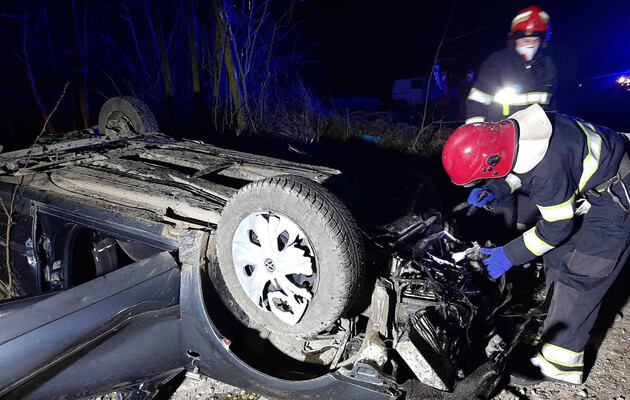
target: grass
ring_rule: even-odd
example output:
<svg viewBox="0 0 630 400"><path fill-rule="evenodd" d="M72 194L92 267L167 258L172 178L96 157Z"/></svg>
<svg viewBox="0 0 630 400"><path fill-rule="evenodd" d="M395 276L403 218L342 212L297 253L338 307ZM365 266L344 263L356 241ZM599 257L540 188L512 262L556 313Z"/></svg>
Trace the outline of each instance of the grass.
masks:
<svg viewBox="0 0 630 400"><path fill-rule="evenodd" d="M410 123L395 121L391 112L348 112L344 114L337 112L326 112L316 111L308 107L293 107L280 114L274 113L277 117L258 126L265 126L259 133L309 143L316 142L324 139L336 142L342 142L359 139L373 142L384 148L429 157L440 153L445 142L453 129L453 125L439 121L425 124L425 128L421 130L418 126Z"/></svg>

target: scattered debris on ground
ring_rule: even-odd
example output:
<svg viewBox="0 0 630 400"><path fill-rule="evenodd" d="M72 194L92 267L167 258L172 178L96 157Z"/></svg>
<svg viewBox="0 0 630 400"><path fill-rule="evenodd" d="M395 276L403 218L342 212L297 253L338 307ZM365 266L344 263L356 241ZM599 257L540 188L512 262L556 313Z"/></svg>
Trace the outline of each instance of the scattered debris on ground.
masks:
<svg viewBox="0 0 630 400"><path fill-rule="evenodd" d="M250 393L233 386L208 378L202 376L198 379L185 378L177 390L169 400L270 400L256 394Z"/></svg>
<svg viewBox="0 0 630 400"><path fill-rule="evenodd" d="M507 387L496 396L492 400L554 400L558 399L577 400L587 399L606 400L630 400L630 384L628 380L630 376L630 301L622 309L617 315L613 324L608 330L594 332L585 354L588 364L589 356L588 351L598 348L594 364L586 378L586 382L578 386L556 382L545 382L538 385L526 387Z"/></svg>
<svg viewBox="0 0 630 400"><path fill-rule="evenodd" d="M122 400L123 398L122 394L121 394L117 392L113 392L104 395L95 397L90 399L91 400Z"/></svg>

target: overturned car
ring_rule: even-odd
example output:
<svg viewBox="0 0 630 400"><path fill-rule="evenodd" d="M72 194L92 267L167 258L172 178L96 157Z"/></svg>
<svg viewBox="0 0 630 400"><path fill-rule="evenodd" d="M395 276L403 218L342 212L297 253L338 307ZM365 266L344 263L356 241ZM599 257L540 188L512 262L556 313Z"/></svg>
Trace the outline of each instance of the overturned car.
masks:
<svg viewBox="0 0 630 400"><path fill-rule="evenodd" d="M527 320L505 310L510 300L510 285L489 278L480 264L479 246L459 241L453 228L436 212L403 215L384 224L357 223L348 207L351 181L336 169L292 162L223 149L197 141L173 139L160 133L148 107L136 98L120 97L108 100L100 112L99 129L72 133L63 141L50 137L26 150L0 154L0 196L4 209L0 234L7 250L1 261L0 277L11 298L0 303L0 356L4 373L0 377L1 398L81 398L116 390L131 398L149 398L165 383L182 372L201 374L272 398L451 399L486 398L497 388L506 358L520 338Z"/></svg>

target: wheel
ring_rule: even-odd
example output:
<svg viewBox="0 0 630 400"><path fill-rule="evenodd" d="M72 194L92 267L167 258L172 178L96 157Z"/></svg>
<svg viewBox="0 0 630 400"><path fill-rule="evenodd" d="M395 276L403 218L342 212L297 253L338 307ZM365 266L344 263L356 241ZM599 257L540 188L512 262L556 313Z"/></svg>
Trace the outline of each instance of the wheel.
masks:
<svg viewBox="0 0 630 400"><path fill-rule="evenodd" d="M113 97L106 101L102 107L99 114L99 133L102 135L108 135L118 133L146 134L158 131L158 125L154 115L150 109L144 102L137 98L129 96Z"/></svg>
<svg viewBox="0 0 630 400"><path fill-rule="evenodd" d="M222 213L217 232L217 246L218 266L211 277L220 296L232 313L248 327L284 334L309 334L319 332L337 320L352 303L362 284L364 272L364 253L359 229L346 207L331 193L320 185L305 178L293 176L279 176L251 183L239 190L227 203Z"/></svg>

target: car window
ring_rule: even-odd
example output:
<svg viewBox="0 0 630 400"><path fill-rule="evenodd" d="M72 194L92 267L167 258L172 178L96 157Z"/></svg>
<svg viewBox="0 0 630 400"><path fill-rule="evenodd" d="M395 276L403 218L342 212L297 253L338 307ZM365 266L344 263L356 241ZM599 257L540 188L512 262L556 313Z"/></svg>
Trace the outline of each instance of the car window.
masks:
<svg viewBox="0 0 630 400"><path fill-rule="evenodd" d="M164 251L174 251L177 247L176 241L161 235L162 225L128 217L121 214L85 206L77 207L63 203L55 205L34 203L35 215L35 227L34 238L42 292L71 288Z"/></svg>
<svg viewBox="0 0 630 400"><path fill-rule="evenodd" d="M69 249L68 253L67 266L70 286L76 286L108 273L159 253L162 250L139 243L118 239L104 232L84 227L78 227L73 230L72 236L67 238L66 244Z"/></svg>

